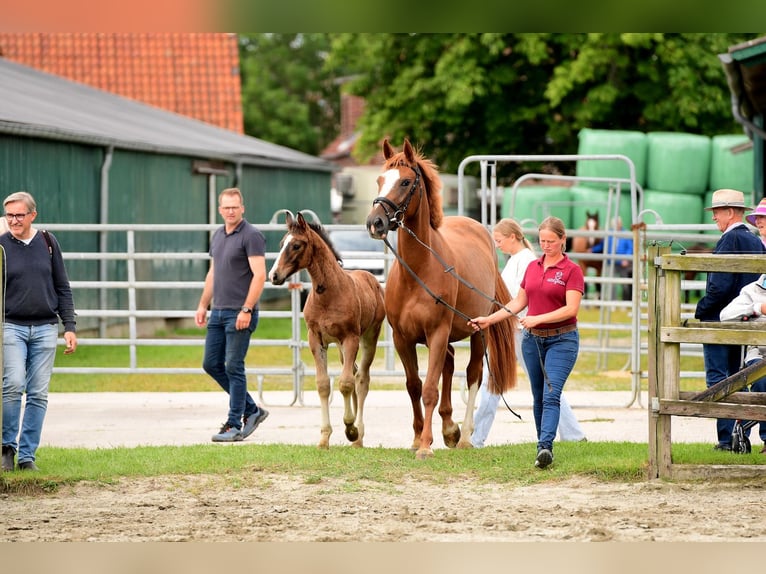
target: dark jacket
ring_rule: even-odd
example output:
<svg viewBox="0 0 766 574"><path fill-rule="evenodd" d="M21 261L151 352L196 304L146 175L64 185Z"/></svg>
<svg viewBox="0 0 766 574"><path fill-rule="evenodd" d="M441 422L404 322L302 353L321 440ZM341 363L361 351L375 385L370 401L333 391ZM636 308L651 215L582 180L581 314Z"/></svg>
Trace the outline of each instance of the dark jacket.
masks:
<svg viewBox="0 0 766 574"><path fill-rule="evenodd" d="M758 279L759 273L743 273L713 272L707 274L706 293L698 302L695 313L695 318L704 321L719 321L720 311L736 297L744 286ZM759 237L753 234L743 223L732 228L723 234L717 243L713 253L720 254L766 253L764 246Z"/></svg>

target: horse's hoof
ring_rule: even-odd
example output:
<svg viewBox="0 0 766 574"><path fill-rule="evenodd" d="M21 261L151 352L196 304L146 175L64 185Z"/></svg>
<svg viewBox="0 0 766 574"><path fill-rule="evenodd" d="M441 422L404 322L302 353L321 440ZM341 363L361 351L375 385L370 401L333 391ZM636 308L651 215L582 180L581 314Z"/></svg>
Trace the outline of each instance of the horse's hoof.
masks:
<svg viewBox="0 0 766 574"><path fill-rule="evenodd" d="M454 427L456 428L452 432L444 433L443 437L445 444L448 448L455 448L458 444L461 437L461 433L459 427Z"/></svg>
<svg viewBox="0 0 766 574"><path fill-rule="evenodd" d="M346 427L345 434L348 440L352 442L356 441L359 437L358 428L352 425Z"/></svg>
<svg viewBox="0 0 766 574"><path fill-rule="evenodd" d="M325 443L321 443L319 444L318 444L317 448L321 450L329 450L329 444Z"/></svg>
<svg viewBox="0 0 766 574"><path fill-rule="evenodd" d="M462 440L457 443L457 448L460 449L469 449L474 448L473 444L469 441L464 441Z"/></svg>
<svg viewBox="0 0 766 574"><path fill-rule="evenodd" d="M428 448L424 449L419 449L416 453L416 459L419 460L425 460L429 459L433 457L433 453L432 449Z"/></svg>

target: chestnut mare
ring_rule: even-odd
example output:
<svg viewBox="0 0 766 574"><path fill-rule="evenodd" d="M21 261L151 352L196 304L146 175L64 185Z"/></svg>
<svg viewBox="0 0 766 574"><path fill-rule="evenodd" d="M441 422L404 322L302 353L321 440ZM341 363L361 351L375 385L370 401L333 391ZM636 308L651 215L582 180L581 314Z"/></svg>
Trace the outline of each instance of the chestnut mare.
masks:
<svg viewBox="0 0 766 574"><path fill-rule="evenodd" d="M375 199L366 224L371 237L385 240L388 232L398 228L398 254L386 282L385 297L388 320L393 330L393 341L406 374L406 387L412 404L414 437L412 448L420 460L433 455L433 414L438 402L444 442L447 447L470 448L475 399L481 379L486 336L489 355L491 391L499 394L516 386L516 367L512 319L498 322L486 331L475 332L468 324L468 319L493 312L499 304L509 302L510 296L499 272L495 248L489 232L478 221L462 216L444 217L442 210L441 183L434 164L414 151L409 141L405 140L402 152L396 153L385 139L383 146L385 161L382 175L378 177L379 196ZM470 337L470 359L466 370L469 393L462 430L452 419L452 379L454 371L454 342ZM428 347L428 365L424 383L420 380L416 347L419 343Z"/></svg>
<svg viewBox="0 0 766 574"><path fill-rule="evenodd" d="M271 284L282 285L293 273L306 268L312 280L312 287L305 304L303 313L308 330L308 341L316 365L316 382L321 405L321 423L319 448L329 448L329 439L332 432L329 414L330 381L327 364L329 344L336 343L339 349L342 371L337 384L344 399L344 413L345 435L353 446L362 447L364 434L363 413L370 380L370 367L375 357L378 338L385 316L383 288L373 274L363 270L344 271L340 263L340 257L320 225L307 222L300 212L294 220L291 213L285 209L288 232L281 241L279 254L269 273ZM358 367L355 361L361 347L361 358Z"/></svg>

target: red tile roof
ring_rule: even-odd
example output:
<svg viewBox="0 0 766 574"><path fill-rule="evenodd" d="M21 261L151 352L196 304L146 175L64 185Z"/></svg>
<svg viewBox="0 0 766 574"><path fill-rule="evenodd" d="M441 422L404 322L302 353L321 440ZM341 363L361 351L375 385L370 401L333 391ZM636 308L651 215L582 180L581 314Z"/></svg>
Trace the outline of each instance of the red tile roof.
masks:
<svg viewBox="0 0 766 574"><path fill-rule="evenodd" d="M237 35L228 33L0 33L0 55L9 60L202 121L243 134L243 120Z"/></svg>

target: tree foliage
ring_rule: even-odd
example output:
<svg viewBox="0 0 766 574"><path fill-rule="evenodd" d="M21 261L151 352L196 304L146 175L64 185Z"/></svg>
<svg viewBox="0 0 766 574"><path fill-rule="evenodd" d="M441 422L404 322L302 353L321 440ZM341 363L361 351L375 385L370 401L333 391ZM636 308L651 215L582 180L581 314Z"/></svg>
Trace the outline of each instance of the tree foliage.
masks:
<svg viewBox="0 0 766 574"><path fill-rule="evenodd" d="M578 152L577 134L582 128L654 131L677 131L710 135L742 132L731 116L729 89L717 54L759 34L667 34L663 33L527 34L453 34L334 34L326 69L355 74L343 88L366 99L366 111L359 125L361 136L354 153L362 163L379 149L381 139L388 136L395 146L406 136L445 171L455 172L462 158L475 154L566 154Z"/></svg>
<svg viewBox="0 0 766 574"><path fill-rule="evenodd" d="M242 97L245 133L258 138L316 155L333 139L339 128L339 99L338 86L332 73L323 66L331 42L327 34L250 34L240 36L240 63L242 83Z"/></svg>

